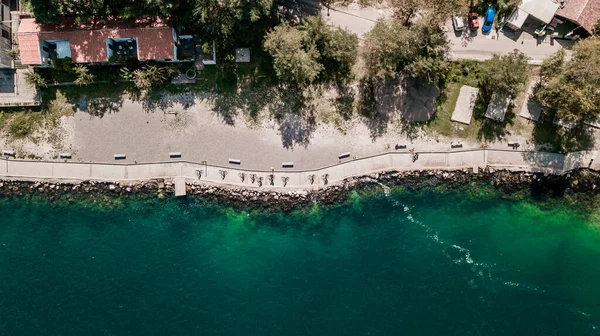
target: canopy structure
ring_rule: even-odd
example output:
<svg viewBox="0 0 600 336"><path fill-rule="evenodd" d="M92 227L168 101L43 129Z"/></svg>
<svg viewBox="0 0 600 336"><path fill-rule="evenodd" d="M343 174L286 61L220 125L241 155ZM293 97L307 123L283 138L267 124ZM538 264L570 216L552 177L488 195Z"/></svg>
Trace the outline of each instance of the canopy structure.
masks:
<svg viewBox="0 0 600 336"><path fill-rule="evenodd" d="M471 119L476 100L480 89L465 85L461 87L458 99L453 113L451 117L451 121L459 122L465 124L470 124Z"/></svg>
<svg viewBox="0 0 600 336"><path fill-rule="evenodd" d="M494 93L491 98L491 100L486 111L485 117L496 121L503 122L506 113L511 103L511 99L509 97L505 97Z"/></svg>
<svg viewBox="0 0 600 336"><path fill-rule="evenodd" d="M514 29L520 29L527 18L531 16L544 23L550 23L560 6L560 5L552 0L523 0L522 4L507 18L507 24Z"/></svg>

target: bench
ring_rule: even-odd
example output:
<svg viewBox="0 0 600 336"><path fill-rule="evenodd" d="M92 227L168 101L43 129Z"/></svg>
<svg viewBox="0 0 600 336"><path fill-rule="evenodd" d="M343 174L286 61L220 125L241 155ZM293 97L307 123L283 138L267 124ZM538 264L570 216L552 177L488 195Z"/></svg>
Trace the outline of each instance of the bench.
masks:
<svg viewBox="0 0 600 336"><path fill-rule="evenodd" d="M61 159L70 159L72 158L72 154L70 153L60 153L59 156Z"/></svg>
<svg viewBox="0 0 600 336"><path fill-rule="evenodd" d="M241 160L237 159L233 159L231 158L227 161L231 164L241 165L239 164L241 164Z"/></svg>
<svg viewBox="0 0 600 336"><path fill-rule="evenodd" d="M170 152L169 155L170 158L179 158L181 157L181 153L179 152Z"/></svg>
<svg viewBox="0 0 600 336"><path fill-rule="evenodd" d="M115 154L114 157L115 160L122 160L126 159L126 155L124 154Z"/></svg>
<svg viewBox="0 0 600 336"><path fill-rule="evenodd" d="M509 141L508 144L508 146L513 148L514 149L518 149L516 148L520 147L520 143L517 141Z"/></svg>
<svg viewBox="0 0 600 336"><path fill-rule="evenodd" d="M7 150L3 150L2 153L5 156L9 156L13 157L15 156L15 152L13 151Z"/></svg>
<svg viewBox="0 0 600 336"><path fill-rule="evenodd" d="M463 144L451 144L451 148L462 148L463 146Z"/></svg>
<svg viewBox="0 0 600 336"><path fill-rule="evenodd" d="M283 168L293 168L294 164L293 162L283 162L282 165Z"/></svg>
<svg viewBox="0 0 600 336"><path fill-rule="evenodd" d="M401 149L406 149L407 147L407 145L400 145L396 144L395 147L396 150Z"/></svg>
<svg viewBox="0 0 600 336"><path fill-rule="evenodd" d="M338 156L340 160L346 158L350 157L351 152L350 154L350 152L345 152L343 153Z"/></svg>

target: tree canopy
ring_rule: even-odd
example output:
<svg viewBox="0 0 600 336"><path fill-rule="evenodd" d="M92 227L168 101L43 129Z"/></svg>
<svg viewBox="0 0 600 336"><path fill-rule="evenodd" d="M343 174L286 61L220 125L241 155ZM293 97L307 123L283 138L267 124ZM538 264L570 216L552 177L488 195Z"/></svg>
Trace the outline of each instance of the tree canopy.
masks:
<svg viewBox="0 0 600 336"><path fill-rule="evenodd" d="M356 59L358 39L354 34L340 28L335 28L326 23L321 16L314 16L302 21L299 26L293 27L286 23L281 24L268 33L264 42L265 49L271 54L275 71L280 80L287 83L299 85L308 84L314 81L318 78L326 80L333 79L342 80L348 76Z"/></svg>
<svg viewBox="0 0 600 336"><path fill-rule="evenodd" d="M83 24L87 24L105 19L109 17L118 17L127 20L133 20L142 17L164 17L172 14L174 9L190 1L164 0L30 0L32 11L35 16L37 21L41 23L59 23L66 17L73 17L77 23Z"/></svg>
<svg viewBox="0 0 600 336"><path fill-rule="evenodd" d="M432 82L442 79L450 66L447 58L448 42L440 27L435 25L430 25L424 21L420 21L408 28L401 20L394 19L385 21L378 21L370 32L365 37L365 62L369 76L378 79L393 77L402 72L411 77L423 79Z"/></svg>
<svg viewBox="0 0 600 336"><path fill-rule="evenodd" d="M529 58L521 52L516 49L510 53L502 56L495 54L492 59L486 62L483 73L483 89L488 97L495 93L501 96L507 97L515 99L526 83L528 76L528 62Z"/></svg>
<svg viewBox="0 0 600 336"><path fill-rule="evenodd" d="M554 112L560 118L566 121L577 121L588 122L598 120L600 113L600 67L600 37L594 36L581 41L574 46L571 59L566 62L564 52L555 55L544 62L541 70L542 84L536 93L536 97L547 111Z"/></svg>
<svg viewBox="0 0 600 336"><path fill-rule="evenodd" d="M253 1L241 0L223 0L219 1L209 0L195 0L194 11L193 9L194 18L198 20L205 32L214 37L218 36L225 38L233 35L237 25L243 25L239 28L246 28L251 24L256 22L265 17L269 17L272 13L273 9L273 0L257 0Z"/></svg>
<svg viewBox="0 0 600 336"><path fill-rule="evenodd" d="M316 79L323 67L318 61L319 54L314 43L310 43L305 32L295 28L286 23L284 23L274 28L266 37L264 44L265 49L272 55L274 61L273 64L276 74L282 81L291 83L300 84L311 83Z"/></svg>

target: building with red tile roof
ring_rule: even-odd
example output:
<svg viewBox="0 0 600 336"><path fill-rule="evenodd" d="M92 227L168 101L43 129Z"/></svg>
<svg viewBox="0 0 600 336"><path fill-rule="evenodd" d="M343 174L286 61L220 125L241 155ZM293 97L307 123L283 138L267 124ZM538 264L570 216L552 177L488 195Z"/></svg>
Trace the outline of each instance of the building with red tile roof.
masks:
<svg viewBox="0 0 600 336"><path fill-rule="evenodd" d="M560 16L573 22L580 25L583 28L589 33L592 33L594 25L600 20L600 0L565 0L563 8L558 9L556 15Z"/></svg>
<svg viewBox="0 0 600 336"><path fill-rule="evenodd" d="M60 25L48 25L35 23L35 19L22 19L17 34L21 59L21 63L27 65L47 65L50 58L58 58L71 57L74 63L105 63L117 59L136 58L141 61L155 60L162 61L177 60L177 37L173 28L169 27L160 21L138 21L131 25L116 21L88 26L67 23Z"/></svg>

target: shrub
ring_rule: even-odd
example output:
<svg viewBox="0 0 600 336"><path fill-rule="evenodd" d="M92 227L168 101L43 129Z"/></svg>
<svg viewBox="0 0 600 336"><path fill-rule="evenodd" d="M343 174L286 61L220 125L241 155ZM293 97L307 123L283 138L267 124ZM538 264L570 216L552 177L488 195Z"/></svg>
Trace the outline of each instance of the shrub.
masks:
<svg viewBox="0 0 600 336"><path fill-rule="evenodd" d="M37 88L46 88L47 86L47 82L39 73L32 71L25 73L25 79L28 84Z"/></svg>
<svg viewBox="0 0 600 336"><path fill-rule="evenodd" d="M89 72L89 68L86 67L82 65L79 65L75 66L74 71L76 73L77 77L74 82L76 84L80 86L87 86L93 83L95 76Z"/></svg>
<svg viewBox="0 0 600 336"><path fill-rule="evenodd" d="M160 67L156 65L146 65L141 69L133 71L133 80L136 87L141 90L147 90L158 87L164 84L172 74L173 70L169 68L165 67Z"/></svg>
<svg viewBox="0 0 600 336"><path fill-rule="evenodd" d="M20 58L20 54L19 49L14 48L10 50L9 49L8 53L10 57L14 60L16 60Z"/></svg>

